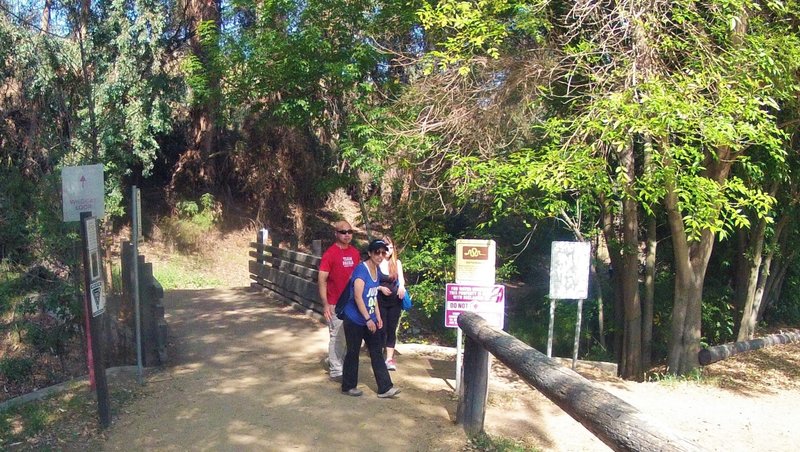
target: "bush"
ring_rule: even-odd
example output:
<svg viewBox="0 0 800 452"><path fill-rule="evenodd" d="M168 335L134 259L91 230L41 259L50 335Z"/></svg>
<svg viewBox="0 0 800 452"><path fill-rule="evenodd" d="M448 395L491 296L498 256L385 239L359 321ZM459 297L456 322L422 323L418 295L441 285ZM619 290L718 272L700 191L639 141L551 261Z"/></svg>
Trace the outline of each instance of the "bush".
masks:
<svg viewBox="0 0 800 452"><path fill-rule="evenodd" d="M415 308L421 309L430 319L435 313L443 311L443 305L445 284L455 280L454 272L455 264L455 241L453 237L441 231L426 231L421 240L423 246L416 250L407 250L403 258L403 266L407 285L414 300Z"/></svg>
<svg viewBox="0 0 800 452"><path fill-rule="evenodd" d="M732 291L726 287L712 292L708 296L704 296L703 302L701 306L702 312L702 322L703 342L711 345L720 344L732 341L736 339L734 328L735 321L734 318L735 309L730 301L732 298Z"/></svg>
<svg viewBox="0 0 800 452"><path fill-rule="evenodd" d="M0 358L0 372L9 382L18 383L26 380L31 373L34 363L32 359L25 357L7 357L3 358Z"/></svg>
<svg viewBox="0 0 800 452"><path fill-rule="evenodd" d="M206 193L200 197L199 202L189 200L179 201L176 206L178 217L171 217L162 221L161 226L166 237L180 250L190 252L198 251L207 242L206 238L221 218L221 207L214 199L213 195Z"/></svg>

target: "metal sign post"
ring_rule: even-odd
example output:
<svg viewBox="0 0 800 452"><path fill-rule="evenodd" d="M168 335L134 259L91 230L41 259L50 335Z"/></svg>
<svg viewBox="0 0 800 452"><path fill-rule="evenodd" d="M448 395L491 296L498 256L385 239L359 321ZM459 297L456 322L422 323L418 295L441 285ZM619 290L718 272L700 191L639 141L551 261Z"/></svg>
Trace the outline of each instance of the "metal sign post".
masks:
<svg viewBox="0 0 800 452"><path fill-rule="evenodd" d="M577 360L579 344L583 301L588 295L588 285L591 250L591 245L587 242L553 242L551 249L550 288L550 315L547 348L547 356L552 358L552 349L554 322L556 303L557 299L569 299L578 300L572 366L574 370Z"/></svg>
<svg viewBox="0 0 800 452"><path fill-rule="evenodd" d="M80 217L84 256L85 313L90 317L86 320L88 328L87 332L93 355L93 366L100 424L102 428L106 428L110 425L111 417L108 391L106 379L104 357L100 338L102 322L102 315L105 311L105 297L103 291L103 286L99 248L96 218L91 216L90 212L81 212Z"/></svg>
<svg viewBox="0 0 800 452"><path fill-rule="evenodd" d="M138 243L141 236L141 211L140 190L135 186L133 186L131 196L131 213L132 217L131 226L132 262L131 264L133 281L131 283L135 315L135 327L137 362L137 381L140 385L144 383L143 376L142 343L141 330L140 301L138 267Z"/></svg>

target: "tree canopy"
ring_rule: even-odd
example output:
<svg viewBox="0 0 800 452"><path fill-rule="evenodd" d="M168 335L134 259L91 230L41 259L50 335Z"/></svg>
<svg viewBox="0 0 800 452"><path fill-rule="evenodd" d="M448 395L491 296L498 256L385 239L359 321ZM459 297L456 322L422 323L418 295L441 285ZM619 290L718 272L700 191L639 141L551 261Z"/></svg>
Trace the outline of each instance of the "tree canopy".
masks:
<svg viewBox="0 0 800 452"><path fill-rule="evenodd" d="M506 275L538 268L521 258L530 242L569 237L594 243L595 271L593 297L613 300L597 309L612 314L612 328L591 333L603 345L607 335L623 376L640 380L656 352L674 374L693 371L702 342L751 338L759 321L800 321L800 300L782 287L798 285L794 252L800 112L800 4L795 0L638 0L579 2L507 0L321 1L91 0L0 1L0 78L0 258L27 266L51 256L67 263L67 251L39 239L67 227L59 223L57 180L62 166L104 163L109 225L124 223L125 195L130 184L150 184L167 211L211 192L226 210L249 205L247 216L308 241L310 219L329 193L344 187L361 205L364 228L387 227L409 248L409 260L428 314L438 312L452 238L474 236L498 239ZM668 302L656 295L656 284L667 288Z"/></svg>

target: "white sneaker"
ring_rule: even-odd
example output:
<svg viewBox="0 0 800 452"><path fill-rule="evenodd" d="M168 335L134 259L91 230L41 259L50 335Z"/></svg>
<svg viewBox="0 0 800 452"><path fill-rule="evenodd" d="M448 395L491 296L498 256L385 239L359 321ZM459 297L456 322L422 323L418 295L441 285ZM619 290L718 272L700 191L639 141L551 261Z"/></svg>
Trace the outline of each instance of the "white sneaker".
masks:
<svg viewBox="0 0 800 452"><path fill-rule="evenodd" d="M389 359L385 362L388 370L392 371L396 371L396 363L394 359Z"/></svg>
<svg viewBox="0 0 800 452"><path fill-rule="evenodd" d="M394 398L397 394L401 392L401 389L395 386L383 393L380 393L376 396L379 398Z"/></svg>

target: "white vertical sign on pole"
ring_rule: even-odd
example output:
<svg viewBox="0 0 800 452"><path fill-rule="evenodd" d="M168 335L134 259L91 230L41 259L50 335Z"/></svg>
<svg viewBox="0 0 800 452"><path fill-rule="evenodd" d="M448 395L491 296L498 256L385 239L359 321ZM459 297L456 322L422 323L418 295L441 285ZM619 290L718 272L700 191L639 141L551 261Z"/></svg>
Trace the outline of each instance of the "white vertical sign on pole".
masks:
<svg viewBox="0 0 800 452"><path fill-rule="evenodd" d="M588 288L591 252L591 246L589 242L553 242L551 248L551 259L549 295L550 301L550 317L548 333L547 356L552 357L553 330L556 300L561 299L567 299L578 300L578 310L576 322L576 328L573 351L573 366L574 370L577 358L580 334L580 328L583 300L588 297Z"/></svg>
<svg viewBox="0 0 800 452"><path fill-rule="evenodd" d="M476 239L458 239L456 243L456 268L455 275L457 284L469 284L489 286L494 286L495 280L496 244L494 240ZM462 354L463 343L462 332L458 327L457 333L456 368L456 391L460 394L463 359Z"/></svg>

